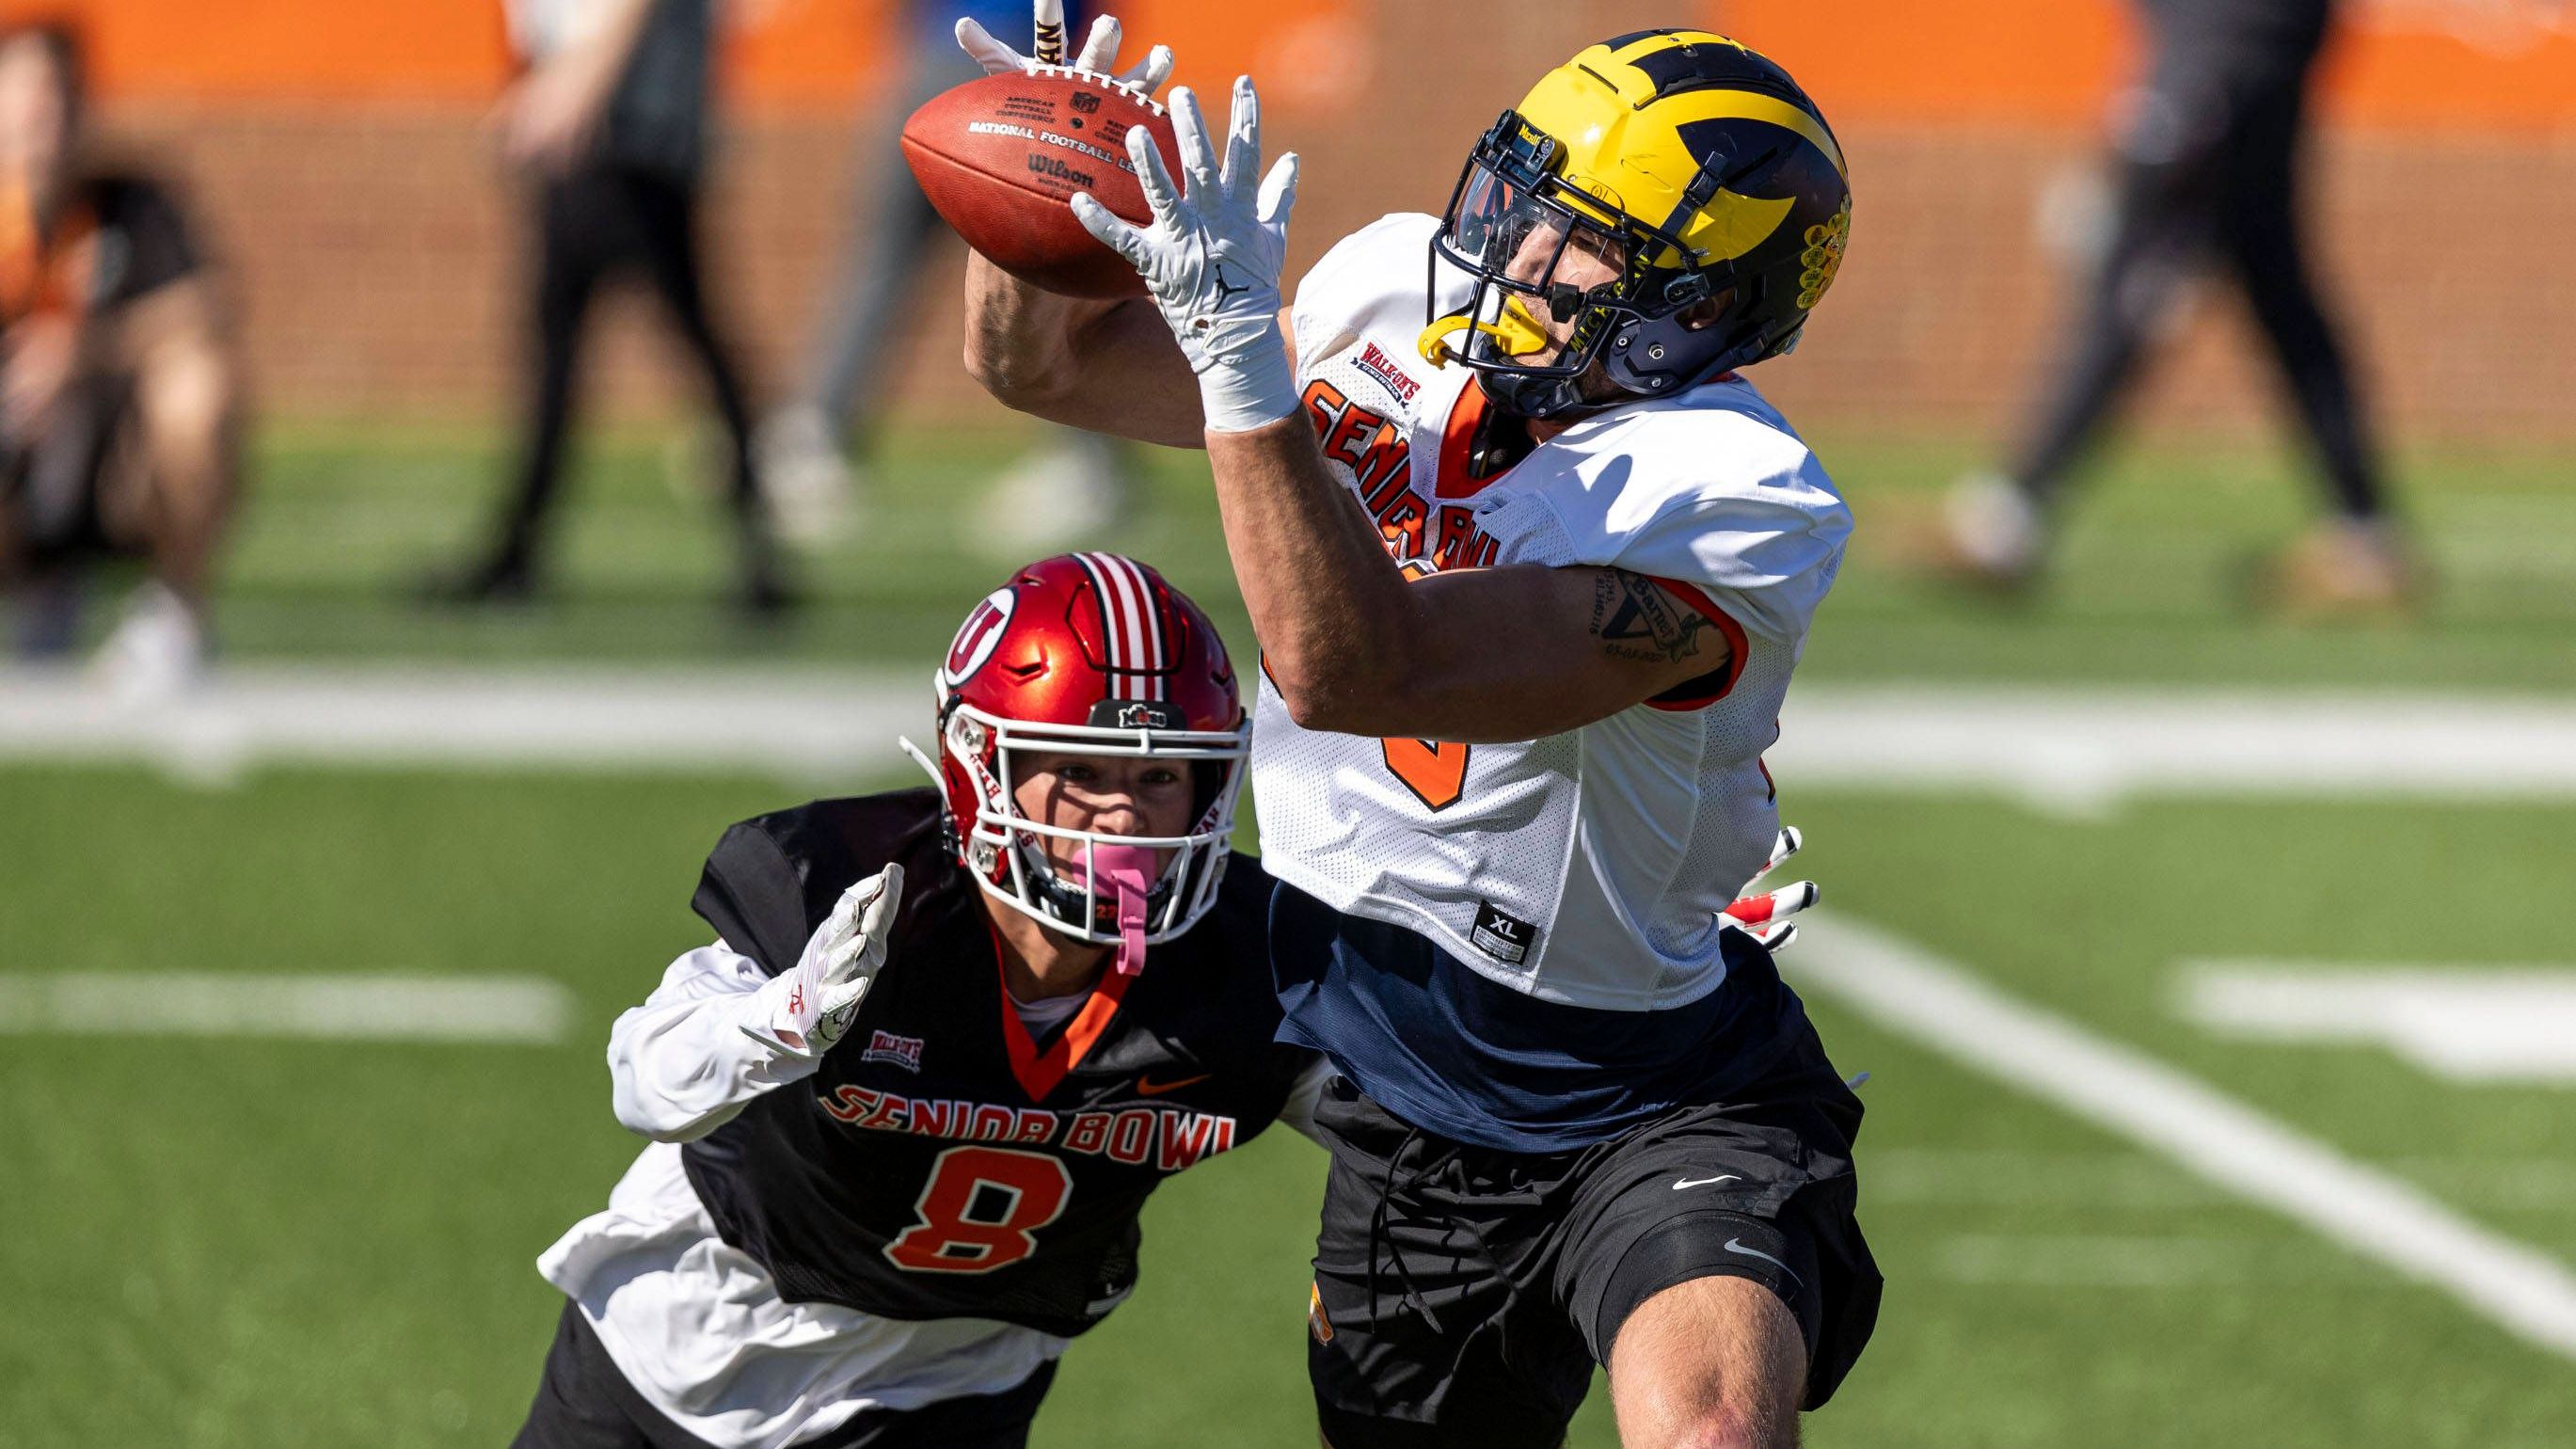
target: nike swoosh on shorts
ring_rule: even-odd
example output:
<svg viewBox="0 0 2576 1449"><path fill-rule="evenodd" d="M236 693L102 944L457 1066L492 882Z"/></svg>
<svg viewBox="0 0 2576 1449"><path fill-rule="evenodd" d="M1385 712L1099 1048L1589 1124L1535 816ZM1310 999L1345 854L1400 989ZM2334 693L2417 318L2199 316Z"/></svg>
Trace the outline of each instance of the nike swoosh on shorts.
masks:
<svg viewBox="0 0 2576 1449"><path fill-rule="evenodd" d="M1761 1260L1772 1264L1788 1275L1792 1282L1803 1286L1803 1279L1785 1263L1769 1254L1742 1244L1740 1239L1731 1238L1724 1246L1727 1251Z"/></svg>

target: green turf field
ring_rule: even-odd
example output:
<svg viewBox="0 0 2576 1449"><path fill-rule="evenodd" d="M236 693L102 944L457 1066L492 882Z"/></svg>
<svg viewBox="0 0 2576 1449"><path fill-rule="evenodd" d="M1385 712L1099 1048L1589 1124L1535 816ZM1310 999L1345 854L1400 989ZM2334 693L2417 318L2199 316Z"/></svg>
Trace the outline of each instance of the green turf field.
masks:
<svg viewBox="0 0 2576 1449"><path fill-rule="evenodd" d="M0 1444L306 1445L499 1443L525 1404L554 1306L528 1263L557 1230L596 1207L635 1146L608 1117L599 1048L608 1019L700 934L683 903L712 826L780 798L765 781L273 772L232 793L204 794L128 771L0 772L12 832L67 847L31 853L0 900L0 933L20 969L540 972L575 988L585 1030L560 1048L8 1038L0 1053L0 1171L11 1205L0 1265L19 1310L0 1324ZM1885 1326L1845 1397L1809 1426L1819 1445L2189 1445L2261 1435L2279 1445L2555 1445L2570 1420L2570 1369L2446 1302L2035 1104L1823 1008L1827 1039L1847 1070L1869 1070L1864 1216L1892 1279ZM2361 959L2544 960L2565 949L2562 909L2547 899L2576 811L2168 801L2109 825L2048 823L1978 800L1801 800L1812 868L1845 907L1985 966L2008 987L2173 1061L2530 1242L2576 1256L2576 1199L2514 1190L2537 1169L2576 1179L2576 1097L2437 1086L2370 1050L2248 1051L2178 1027L2158 991L2175 956L2212 948ZM1302 1443L1302 1270L1321 1157L1287 1136L1185 1177L1154 1206L1145 1291L1075 1351L1041 1428L1051 1445L1161 1445ZM2449 910L2369 892L2304 899L2299 884L2329 877L2446 879ZM2169 898L2222 899L2269 882L2291 909L2197 915L2177 934ZM2269 860L2208 852L2211 832L2304 843ZM1606 1414L1588 1412L1578 1444L1610 1444ZM1998 881L2028 904L1999 909Z"/></svg>
<svg viewBox="0 0 2576 1449"><path fill-rule="evenodd" d="M788 801L793 786L751 777L271 768L211 791L127 767L0 766L0 970L547 975L575 992L579 1026L557 1047L0 1036L0 1447L498 1445L524 1411L557 1304L530 1261L572 1219L596 1209L637 1145L610 1120L601 1054L608 1022L704 933L685 909L699 858L724 822ZM2543 1449L2576 1438L2576 1365L2266 1209L1818 997L1826 1040L1845 1071L1868 1070L1862 1213L1891 1282L1879 1336L1841 1398L1807 1425L1817 1446L2447 1446ZM2223 1040L2178 1014L2173 990L2188 957L2576 966L2566 906L2576 805L2157 796L2077 820L1980 797L1799 789L1783 796L1834 909L1898 933L2031 1004L2154 1057L2560 1262L2576 1262L2576 1092L2566 1083L2467 1085L2413 1068L2382 1048ZM1821 626L1808 666L1816 678L2443 686L2539 691L2576 688L2576 500L2545 458L2425 460L2409 471L2449 591L2420 625L2301 630L2249 620L2234 595L2242 565L2294 526L2300 500L2260 451L2154 451L2123 462L2077 530L2058 594L2019 612L1947 599L1858 557ZM420 613L397 588L464 535L489 459L452 439L312 431L273 439L225 608L235 658L924 660L1000 569L962 550L941 509L993 466L994 454L923 438L898 456L874 532L816 569L824 607L791 634L746 639L717 613L721 554L663 482L651 439L603 449L575 516L563 601L498 620ZM1283 1132L1181 1179L1151 1209L1143 1290L1073 1352L1037 1432L1042 1447L1311 1444L1302 1373L1304 1286L1321 1155ZM1205 597L1226 584L1186 459L1166 458L1129 547ZM1840 454L1864 521L1900 515L1969 456L1963 448L1851 438ZM1615 1442L1597 1394L1573 1442Z"/></svg>
<svg viewBox="0 0 2576 1449"><path fill-rule="evenodd" d="M1955 597L1882 566L1943 483L1984 459L1971 441L1843 431L1813 439L1861 520L1853 552L1801 677L2462 684L2515 689L2576 688L2576 494L2561 456L2448 452L2405 460L2398 470L2443 586L2424 621L2404 627L2306 628L2260 622L2243 602L2249 573L2309 516L2311 487L2267 444L2152 448L2113 455L2071 526L2060 578L2038 608ZM818 606L796 627L746 636L720 610L727 560L712 498L672 483L675 448L656 436L618 436L589 447L564 511L562 587L555 603L491 617L420 609L403 592L425 568L454 557L481 521L500 470L495 445L479 437L306 426L274 434L231 569L223 636L237 657L676 658L752 654L829 661L926 658L1013 562L975 547L972 508L1014 435L907 436L880 465L866 528L807 569ZM1239 647L1247 637L1218 538L1203 463L1197 455L1143 448L1149 486L1115 544L1154 564L1209 605Z"/></svg>

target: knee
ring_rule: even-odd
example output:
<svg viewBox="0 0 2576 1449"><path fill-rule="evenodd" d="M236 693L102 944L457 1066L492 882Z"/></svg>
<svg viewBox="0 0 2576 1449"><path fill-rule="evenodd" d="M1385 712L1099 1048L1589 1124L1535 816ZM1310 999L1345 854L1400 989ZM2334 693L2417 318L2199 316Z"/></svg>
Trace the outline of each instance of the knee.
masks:
<svg viewBox="0 0 2576 1449"><path fill-rule="evenodd" d="M1793 1442L1788 1438L1766 1432L1743 1415L1721 1409L1701 1421L1686 1428L1681 1435L1670 1441L1671 1449L1789 1449Z"/></svg>
<svg viewBox="0 0 2576 1449"><path fill-rule="evenodd" d="M1662 1449L1793 1449L1806 1370L1805 1342L1796 1317L1772 1290L1742 1277L1696 1279L1661 1291L1640 1305L1618 1332L1611 1354L1611 1382L1625 1443Z"/></svg>
<svg viewBox="0 0 2576 1449"><path fill-rule="evenodd" d="M216 346L200 345L169 349L153 359L138 379L138 401L153 430L167 439L201 445L217 437L228 422L237 391L231 361Z"/></svg>
<svg viewBox="0 0 2576 1449"><path fill-rule="evenodd" d="M1784 1406L1760 1404L1743 1397L1722 1397L1705 1401L1685 1391L1672 1395L1662 1406L1663 1431L1647 1440L1659 1449L1795 1449L1795 1413Z"/></svg>

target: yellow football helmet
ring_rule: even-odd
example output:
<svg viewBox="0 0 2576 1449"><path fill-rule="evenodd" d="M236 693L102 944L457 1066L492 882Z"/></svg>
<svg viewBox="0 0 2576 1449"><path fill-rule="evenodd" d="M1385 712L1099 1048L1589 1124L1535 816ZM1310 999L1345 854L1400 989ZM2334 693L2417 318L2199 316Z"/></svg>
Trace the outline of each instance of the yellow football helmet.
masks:
<svg viewBox="0 0 2576 1449"><path fill-rule="evenodd" d="M1527 417L1551 417L1645 396L1670 396L1728 370L1789 351L1841 266L1852 204L1842 150L1818 109L1780 66L1726 37L1696 30L1649 30L1595 44L1548 74L1477 142L1432 245L1433 297L1441 296L1443 264L1471 275L1474 289L1463 309L1431 318L1420 343L1427 358L1470 365L1496 406ZM1552 360L1529 360L1547 347L1547 330L1534 310L1576 322L1569 342ZM1577 382L1597 361L1613 394Z"/></svg>

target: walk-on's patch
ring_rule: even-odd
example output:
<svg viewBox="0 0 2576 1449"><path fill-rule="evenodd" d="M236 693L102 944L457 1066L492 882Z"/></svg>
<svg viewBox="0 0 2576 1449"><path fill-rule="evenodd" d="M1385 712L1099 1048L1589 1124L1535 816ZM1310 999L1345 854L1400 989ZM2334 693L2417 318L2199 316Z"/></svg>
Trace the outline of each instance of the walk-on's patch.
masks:
<svg viewBox="0 0 2576 1449"><path fill-rule="evenodd" d="M153 972L11 973L0 973L0 1035L44 1035L252 1037L442 1043L551 1044L563 1039L574 1015L571 993L558 982L538 978L377 975L272 976Z"/></svg>
<svg viewBox="0 0 2576 1449"><path fill-rule="evenodd" d="M2185 1018L2223 1035L2272 1042L2352 1044L2384 1047L2419 1069L2448 1079L2476 1083L2538 1082L2576 1085L2576 966L2448 967L2309 962L2262 959L2217 959L2184 962L2176 1007Z"/></svg>

